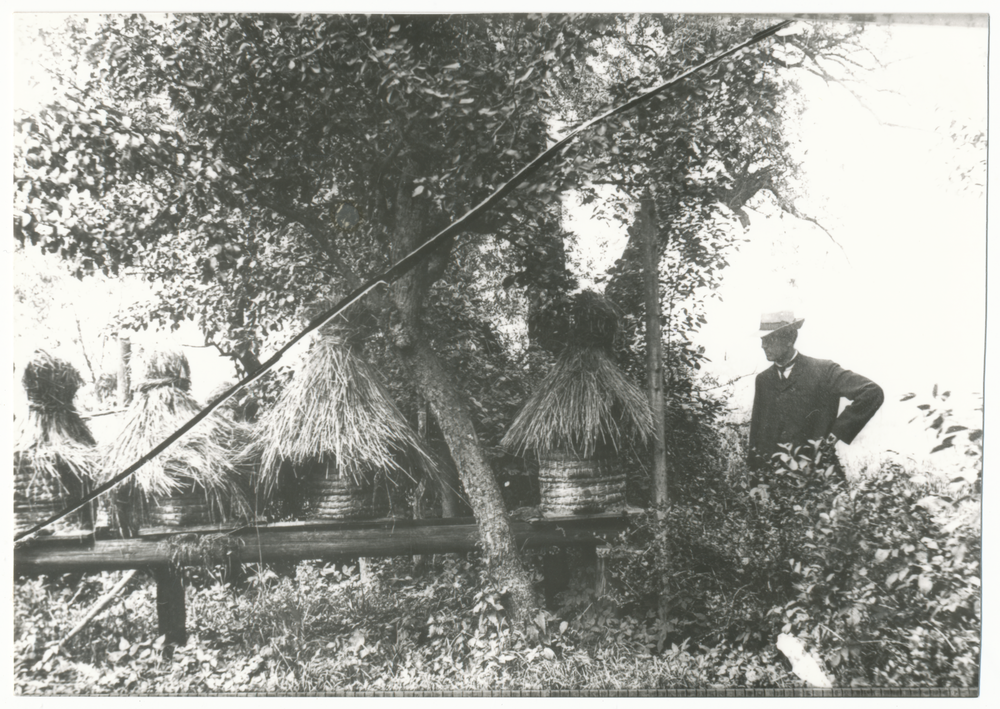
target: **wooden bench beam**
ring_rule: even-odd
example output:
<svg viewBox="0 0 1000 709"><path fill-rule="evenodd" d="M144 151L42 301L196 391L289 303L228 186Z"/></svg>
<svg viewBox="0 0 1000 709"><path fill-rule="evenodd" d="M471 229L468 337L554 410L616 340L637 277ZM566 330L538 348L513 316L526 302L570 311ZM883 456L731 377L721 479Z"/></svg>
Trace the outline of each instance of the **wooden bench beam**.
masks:
<svg viewBox="0 0 1000 709"><path fill-rule="evenodd" d="M405 556L419 554L460 553L475 550L479 540L479 528L474 522L452 521L434 525L432 520L402 520L352 525L342 523L323 525L275 525L266 527L214 528L197 531L181 530L169 535L92 541L89 545L43 541L15 548L15 570L19 573L79 572L167 566L183 566L306 560L343 556ZM602 546L605 536L626 527L627 519L622 515L595 515L597 516L537 521L511 521L517 545L524 549L551 546Z"/></svg>
<svg viewBox="0 0 1000 709"><path fill-rule="evenodd" d="M437 520L385 520L327 523L295 522L253 527L212 526L177 530L158 530L136 538L64 540L44 539L14 547L15 573L37 574L149 568L157 584L157 613L159 629L168 644L183 645L187 639L184 579L180 566L223 565L230 569L248 563L321 559L342 556L402 556L473 551L478 546L479 529L473 518ZM550 555L546 589L549 596L564 587L569 575L564 548L571 546L583 547L586 558L595 558L598 594L604 590L603 557L595 557L596 547L603 547L608 536L626 528L627 516L619 514L603 514L578 517L510 522L519 548L559 547L557 554Z"/></svg>

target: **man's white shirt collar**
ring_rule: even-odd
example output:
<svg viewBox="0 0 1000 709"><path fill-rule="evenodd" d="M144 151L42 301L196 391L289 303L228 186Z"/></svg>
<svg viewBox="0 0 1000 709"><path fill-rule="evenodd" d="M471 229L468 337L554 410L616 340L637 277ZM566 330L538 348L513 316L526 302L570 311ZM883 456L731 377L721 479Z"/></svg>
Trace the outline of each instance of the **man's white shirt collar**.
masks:
<svg viewBox="0 0 1000 709"><path fill-rule="evenodd" d="M786 379L789 377L798 356L797 350L793 355L793 356L784 367L775 364L780 379Z"/></svg>

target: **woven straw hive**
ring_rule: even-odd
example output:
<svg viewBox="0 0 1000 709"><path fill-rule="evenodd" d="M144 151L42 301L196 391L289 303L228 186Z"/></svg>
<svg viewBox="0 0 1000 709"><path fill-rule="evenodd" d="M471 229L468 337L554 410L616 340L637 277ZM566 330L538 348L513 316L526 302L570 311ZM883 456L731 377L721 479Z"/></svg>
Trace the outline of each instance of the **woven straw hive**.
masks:
<svg viewBox="0 0 1000 709"><path fill-rule="evenodd" d="M617 451L626 440L636 437L644 441L652 429L652 418L647 398L614 364L610 352L617 335L616 308L603 297L591 292L584 292L558 307L568 322L552 330L564 332L561 349L555 364L511 424L502 443L517 453L535 452L539 463L539 484L542 513L552 516L617 511L625 507L626 476L615 464Z"/></svg>
<svg viewBox="0 0 1000 709"><path fill-rule="evenodd" d="M38 350L24 369L22 380L26 396L25 405L15 419L13 443L14 523L16 534L30 529L83 497L90 489L96 461L93 437L74 406L74 397L83 380L71 364ZM89 535L93 529L92 507L88 505L42 530L38 536L61 537L76 537Z"/></svg>
<svg viewBox="0 0 1000 709"><path fill-rule="evenodd" d="M609 457L580 458L575 454L556 451L549 451L539 454L539 484L542 512L550 516L562 516L591 513L620 511L625 508L626 477Z"/></svg>
<svg viewBox="0 0 1000 709"><path fill-rule="evenodd" d="M434 475L436 464L393 401L374 369L357 356L341 331L328 327L320 334L309 353L304 367L294 376L275 406L261 417L247 457L260 458L258 488L266 498L278 493L293 498L290 506L305 519L328 520L370 518L383 512L375 493L381 483L396 484L418 467Z"/></svg>
<svg viewBox="0 0 1000 709"><path fill-rule="evenodd" d="M303 516L308 519L327 520L347 520L370 519L385 511L381 500L376 500L372 487L356 485L350 478L341 477L319 464L300 469L301 476L300 485Z"/></svg>
<svg viewBox="0 0 1000 709"><path fill-rule="evenodd" d="M214 412L184 436L146 464L117 488L111 512L114 524L127 533L246 520L251 515L247 497L247 482L236 464L238 436L231 421ZM184 353L172 351L153 351L146 359L120 434L105 455L104 481L112 478L148 452L202 409L190 394L190 369Z"/></svg>

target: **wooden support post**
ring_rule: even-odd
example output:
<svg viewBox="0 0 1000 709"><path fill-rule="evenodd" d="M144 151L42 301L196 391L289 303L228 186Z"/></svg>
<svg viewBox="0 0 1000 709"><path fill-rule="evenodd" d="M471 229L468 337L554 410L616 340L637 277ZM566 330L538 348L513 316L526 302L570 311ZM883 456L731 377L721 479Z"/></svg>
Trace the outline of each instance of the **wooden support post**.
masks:
<svg viewBox="0 0 1000 709"><path fill-rule="evenodd" d="M120 408L125 408L129 405L131 398L131 382L130 377L131 363L131 346L130 339L126 336L121 336L119 341L120 343L120 355L118 377L117 381L118 397L118 404Z"/></svg>
<svg viewBox="0 0 1000 709"><path fill-rule="evenodd" d="M580 547L580 563L582 567L593 571L596 575L597 569L596 543Z"/></svg>
<svg viewBox="0 0 1000 709"><path fill-rule="evenodd" d="M604 545L596 547L595 567L595 584L594 588L596 597L600 598L606 594L608 585L607 580L607 560L610 555L610 547Z"/></svg>
<svg viewBox="0 0 1000 709"><path fill-rule="evenodd" d="M597 545L590 545L581 548L581 563L593 571L594 586L593 586L596 596L600 597L606 593L607 589L607 576L606 559L610 552L610 548L606 545L602 543Z"/></svg>
<svg viewBox="0 0 1000 709"><path fill-rule="evenodd" d="M159 633L165 636L166 643L177 645L184 645L187 641L185 596L182 571L172 566L161 566L155 568L153 573L157 586L157 612Z"/></svg>
<svg viewBox="0 0 1000 709"><path fill-rule="evenodd" d="M224 582L229 589L236 591L243 589L246 585L248 579L245 567L238 555L232 551L229 551L226 556L222 574Z"/></svg>
<svg viewBox="0 0 1000 709"><path fill-rule="evenodd" d="M567 551L564 547L555 547L543 555L543 586L546 604L551 607L555 600L556 595L568 587L570 572Z"/></svg>

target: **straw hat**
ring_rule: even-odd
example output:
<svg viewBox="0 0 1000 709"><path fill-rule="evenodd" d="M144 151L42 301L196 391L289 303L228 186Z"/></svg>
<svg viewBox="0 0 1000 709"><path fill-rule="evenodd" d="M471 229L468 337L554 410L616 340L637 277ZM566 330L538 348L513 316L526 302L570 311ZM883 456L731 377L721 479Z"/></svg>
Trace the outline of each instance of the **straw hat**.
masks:
<svg viewBox="0 0 1000 709"><path fill-rule="evenodd" d="M778 312L762 314L758 335L762 338L786 327L792 327L799 330L804 322L804 319L796 319L792 311L780 311Z"/></svg>

